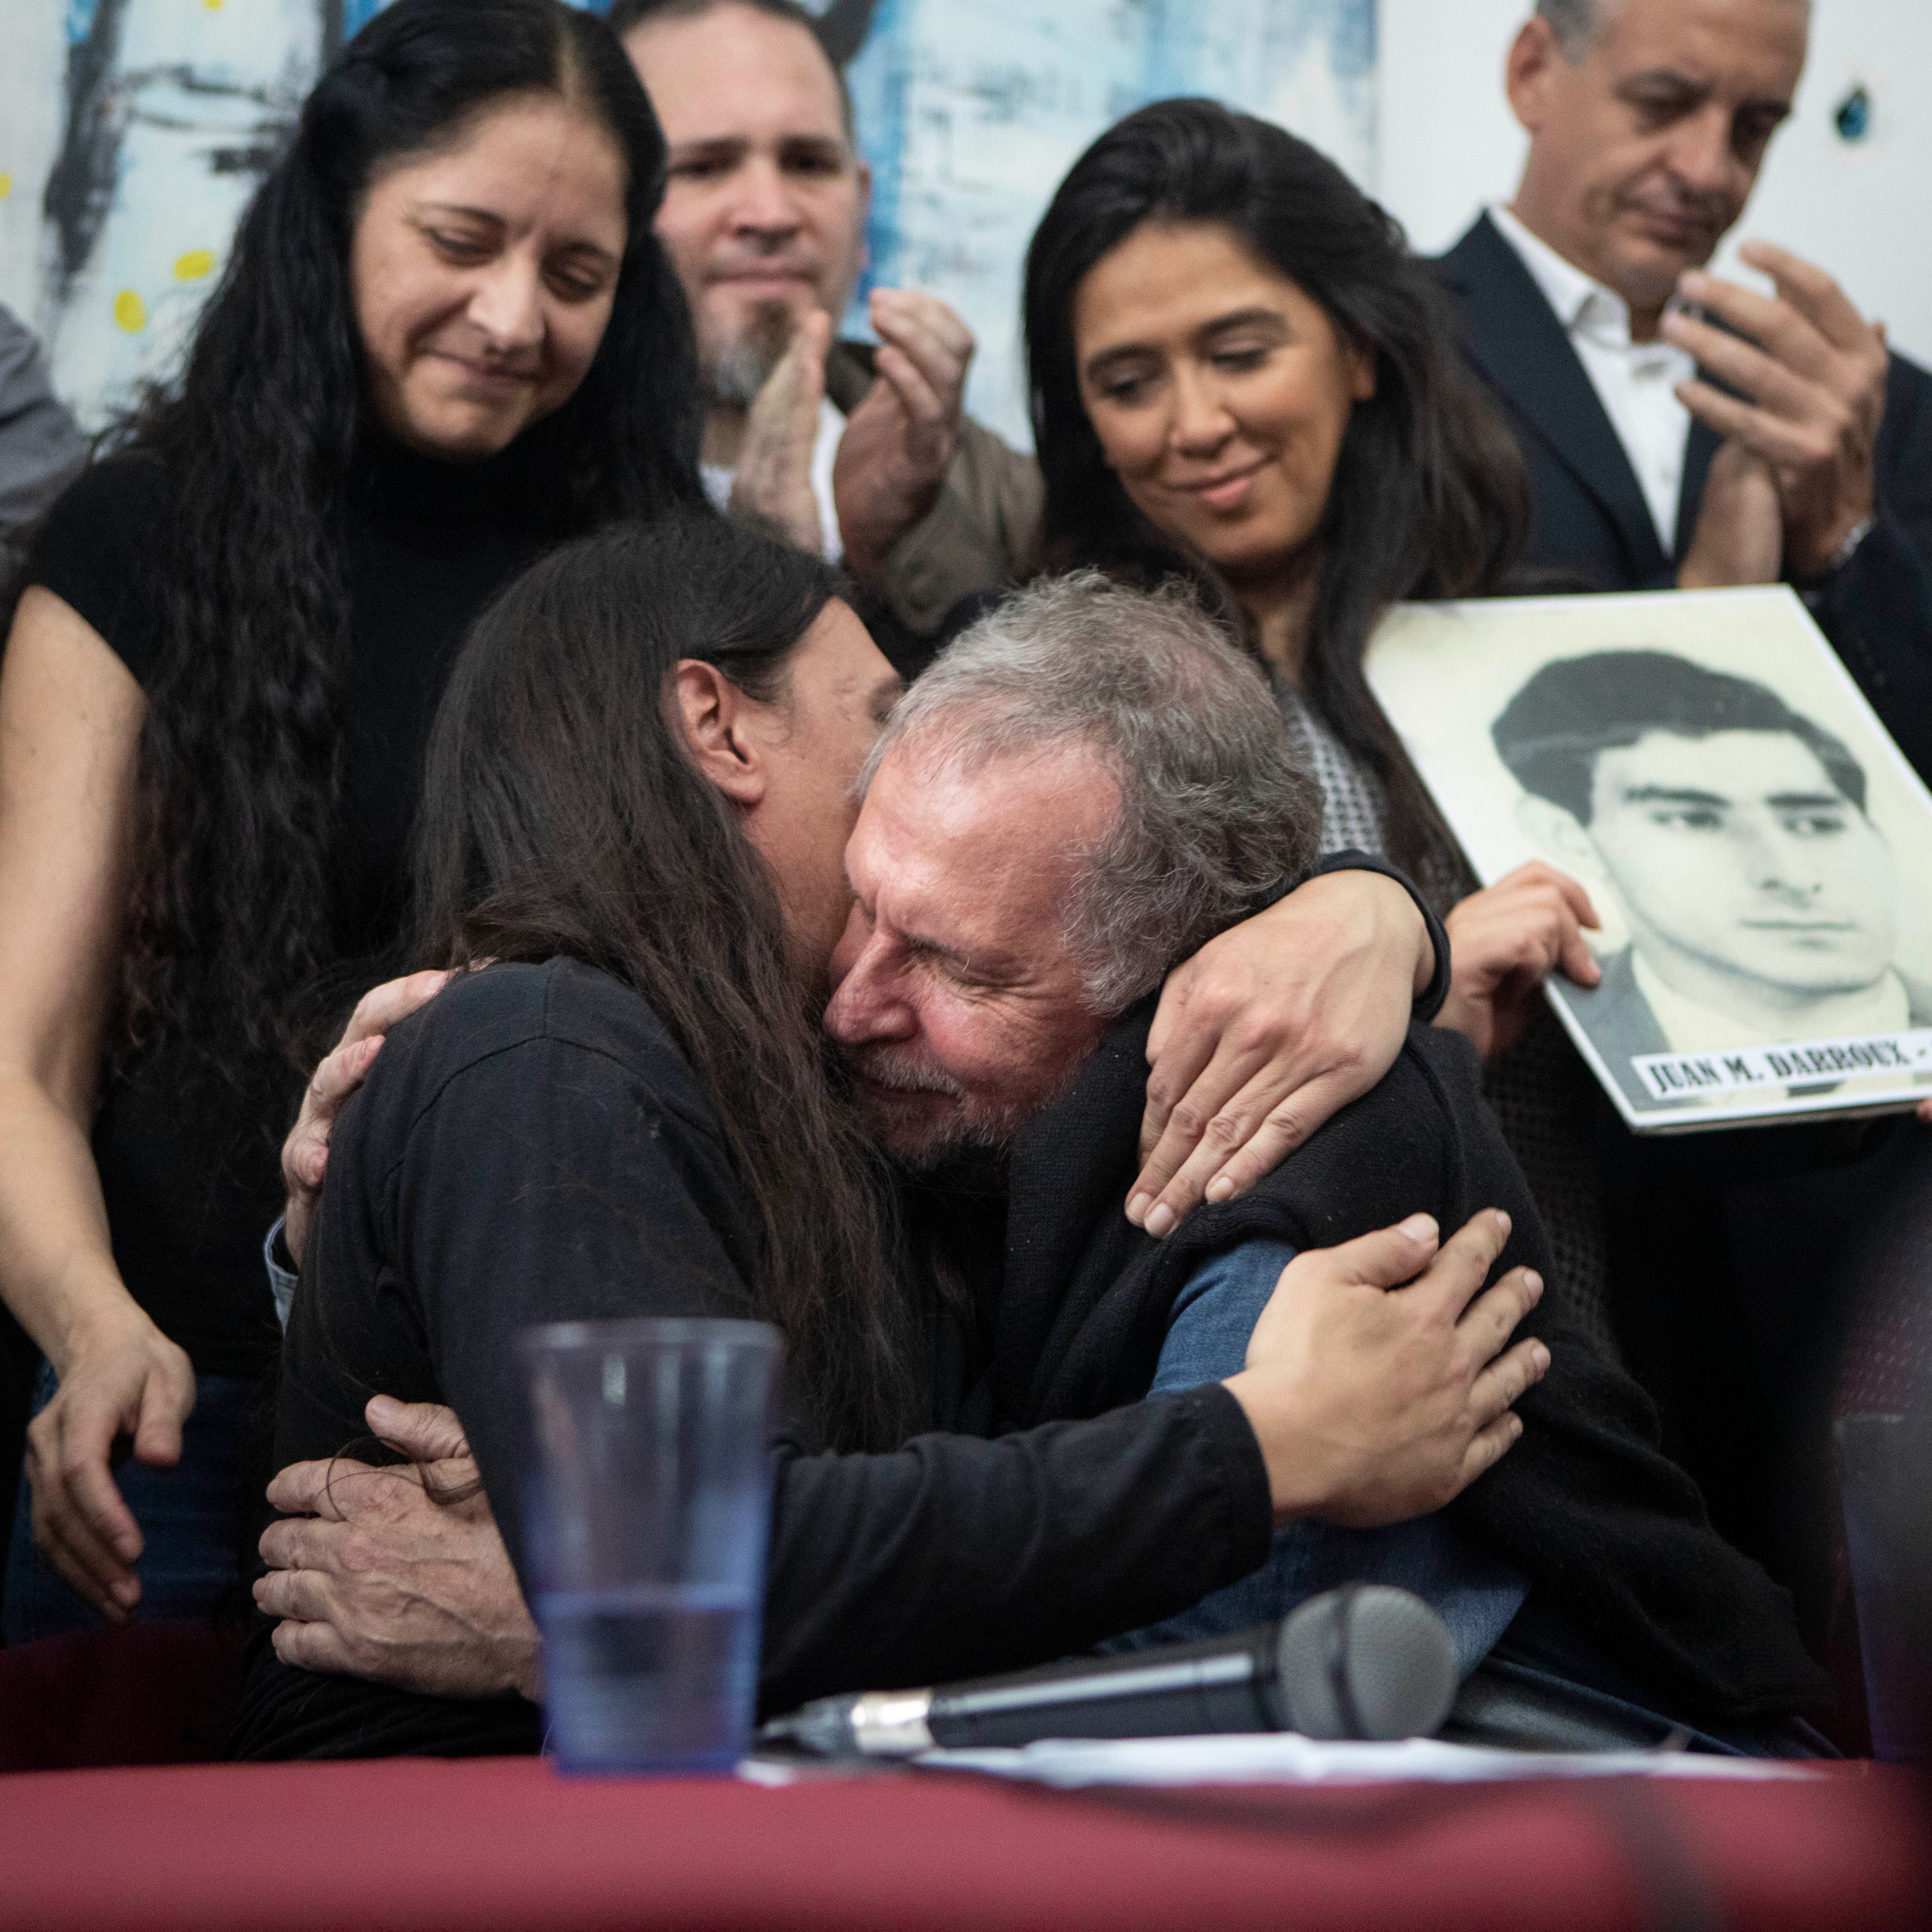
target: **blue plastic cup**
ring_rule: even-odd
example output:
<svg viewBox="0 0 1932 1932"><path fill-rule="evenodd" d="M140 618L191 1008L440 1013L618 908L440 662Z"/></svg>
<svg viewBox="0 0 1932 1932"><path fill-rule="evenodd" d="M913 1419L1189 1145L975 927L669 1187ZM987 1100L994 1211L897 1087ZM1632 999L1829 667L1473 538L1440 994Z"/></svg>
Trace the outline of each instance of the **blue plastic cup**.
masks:
<svg viewBox="0 0 1932 1932"><path fill-rule="evenodd" d="M530 1375L536 1446L526 1510L526 1566L544 1644L544 1702L550 1747L565 1771L579 1772L723 1771L746 1750L755 1700L770 1511L770 1437L781 1339L775 1328L748 1322L691 1318L554 1324L528 1331L520 1342Z"/></svg>

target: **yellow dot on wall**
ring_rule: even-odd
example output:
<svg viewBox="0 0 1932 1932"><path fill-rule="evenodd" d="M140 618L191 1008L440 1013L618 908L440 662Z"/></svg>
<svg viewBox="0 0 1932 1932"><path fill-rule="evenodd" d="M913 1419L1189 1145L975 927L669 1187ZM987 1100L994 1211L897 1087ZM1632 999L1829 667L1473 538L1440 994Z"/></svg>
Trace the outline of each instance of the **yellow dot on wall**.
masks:
<svg viewBox="0 0 1932 1932"><path fill-rule="evenodd" d="M220 10L224 4L224 0L203 0L203 4L208 10Z"/></svg>
<svg viewBox="0 0 1932 1932"><path fill-rule="evenodd" d="M10 195L13 187L13 177L10 172L0 172L0 200L4 200Z"/></svg>
<svg viewBox="0 0 1932 1932"><path fill-rule="evenodd" d="M130 333L139 332L146 326L147 310L141 296L132 290L123 290L115 298L112 311L116 322L123 330Z"/></svg>
<svg viewBox="0 0 1932 1932"><path fill-rule="evenodd" d="M177 279L184 281L190 281L204 278L211 273L215 265L216 256L213 250L203 249L190 251L182 255L175 262L173 272Z"/></svg>

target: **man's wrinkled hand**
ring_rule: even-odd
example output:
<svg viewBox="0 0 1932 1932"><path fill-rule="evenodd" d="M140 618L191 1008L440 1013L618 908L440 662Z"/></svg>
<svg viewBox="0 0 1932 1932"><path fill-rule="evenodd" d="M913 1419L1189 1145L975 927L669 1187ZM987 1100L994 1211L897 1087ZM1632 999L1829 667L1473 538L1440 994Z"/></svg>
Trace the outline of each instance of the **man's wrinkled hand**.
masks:
<svg viewBox="0 0 1932 1932"><path fill-rule="evenodd" d="M798 547L818 554L824 550L824 531L812 472L825 383L825 363L831 340L831 320L823 310L814 310L800 319L784 352L750 406L734 478L729 505L733 513L757 518L774 526Z"/></svg>
<svg viewBox="0 0 1932 1932"><path fill-rule="evenodd" d="M1540 1278L1520 1268L1486 1289L1484 1285L1509 1238L1509 1217L1488 1210L1439 1246L1436 1223L1426 1214L1331 1250L1305 1251L1288 1265L1251 1336L1245 1369L1226 1381L1253 1426L1266 1464L1278 1522L1306 1516L1349 1526L1376 1527L1440 1509L1505 1454L1522 1431L1511 1406L1548 1370L1549 1349L1534 1338L1508 1347L1509 1336L1542 1294Z"/></svg>
<svg viewBox="0 0 1932 1932"><path fill-rule="evenodd" d="M371 1432L416 1460L380 1468L343 1458L292 1465L274 1478L267 1496L285 1517L264 1532L260 1547L271 1571L254 1586L256 1603L267 1615L281 1618L272 1640L284 1663L320 1672L351 1675L428 1694L479 1698L514 1691L534 1700L540 1693L540 1642L457 1419L448 1409L374 1398L366 1412Z"/></svg>
<svg viewBox="0 0 1932 1932"><path fill-rule="evenodd" d="M870 320L880 340L874 364L877 380L848 420L835 463L832 492L848 568L862 580L876 571L902 538L930 512L958 448L962 430L964 388L976 344L964 322L937 297L910 291L878 290L870 297Z"/></svg>
<svg viewBox="0 0 1932 1932"><path fill-rule="evenodd" d="M1713 430L1761 456L1775 474L1783 512L1784 562L1800 579L1822 573L1874 506L1874 451L1884 410L1888 359L1883 326L1867 322L1828 274L1780 248L1750 242L1739 251L1744 262L1770 278L1776 292L1768 296L1702 271L1690 271L1680 280L1681 294L1718 317L1723 327L1675 311L1666 312L1660 332L1739 394L1731 396L1701 377L1679 385L1678 393L1690 411Z"/></svg>
<svg viewBox="0 0 1932 1932"><path fill-rule="evenodd" d="M1200 1201L1222 1202L1245 1191L1342 1107L1373 1087L1394 1064L1402 1046L1418 985L1426 985L1434 964L1426 922L1406 890L1381 874L1346 871L1311 879L1272 908L1220 935L1170 974L1164 986L1148 1046L1150 1071L1139 1144L1143 1167L1129 1192L1127 1219L1162 1237Z"/></svg>

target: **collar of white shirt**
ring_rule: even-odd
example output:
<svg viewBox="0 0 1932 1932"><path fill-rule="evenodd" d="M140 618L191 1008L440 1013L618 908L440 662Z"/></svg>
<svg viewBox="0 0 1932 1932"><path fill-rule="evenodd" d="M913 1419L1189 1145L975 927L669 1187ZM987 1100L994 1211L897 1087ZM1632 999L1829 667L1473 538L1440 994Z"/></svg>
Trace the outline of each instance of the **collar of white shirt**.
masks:
<svg viewBox="0 0 1932 1932"><path fill-rule="evenodd" d="M1488 212L1504 238L1517 253L1564 328L1624 448L1652 514L1664 554L1672 551L1690 416L1674 386L1696 373L1694 359L1664 340L1632 342L1628 304L1615 292L1596 281L1529 231L1508 208L1497 204Z"/></svg>
<svg viewBox="0 0 1932 1932"><path fill-rule="evenodd" d="M1495 204L1488 210L1492 221L1519 254L1568 333L1586 333L1606 346L1628 350L1632 346L1628 305L1621 296L1571 263L1526 227L1506 206Z"/></svg>

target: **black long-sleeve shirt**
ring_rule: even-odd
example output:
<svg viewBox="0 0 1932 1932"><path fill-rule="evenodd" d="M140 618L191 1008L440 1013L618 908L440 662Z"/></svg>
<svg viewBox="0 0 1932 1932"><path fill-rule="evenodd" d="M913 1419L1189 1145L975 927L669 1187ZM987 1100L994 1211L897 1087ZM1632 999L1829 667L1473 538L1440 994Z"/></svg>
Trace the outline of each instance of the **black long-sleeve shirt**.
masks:
<svg viewBox="0 0 1932 1932"><path fill-rule="evenodd" d="M285 1346L274 1449L277 1465L338 1454L364 1437L364 1405L373 1394L448 1402L461 1417L512 1556L520 1564L526 1394L512 1338L523 1328L560 1319L749 1313L758 1237L702 1086L644 1001L604 974L561 960L468 974L392 1035L368 1084L338 1122L328 1179ZM1264 1560L1273 1520L1260 1450L1235 1400L1218 1385L998 1438L930 1433L889 1454L835 1455L820 1448L802 1391L788 1390L772 1451L774 1496L760 1701L775 1709L830 1690L927 1682L1053 1658L1174 1612ZM530 1750L536 1715L520 1699L460 1703L290 1669L277 1660L258 1631L237 1724L236 1751L246 1757Z"/></svg>

